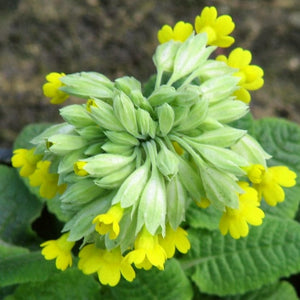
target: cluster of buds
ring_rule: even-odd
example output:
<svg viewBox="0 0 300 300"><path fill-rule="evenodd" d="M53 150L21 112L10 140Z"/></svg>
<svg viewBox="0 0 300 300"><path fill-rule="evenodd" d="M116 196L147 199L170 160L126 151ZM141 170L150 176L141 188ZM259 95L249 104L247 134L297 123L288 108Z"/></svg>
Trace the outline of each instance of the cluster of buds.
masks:
<svg viewBox="0 0 300 300"><path fill-rule="evenodd" d="M281 186L291 186L295 184L295 173L284 167L267 167L266 160L270 157L247 131L235 128L230 124L247 114L249 97L244 101L242 89L255 89L263 85L262 71L259 67L250 65L251 53L238 47L227 58L223 56L212 59L212 54L217 47L229 47L235 40L229 36L235 25L229 16L218 17L214 7L206 7L196 19L194 32L192 24L178 22L173 29L166 25L157 33L160 43L152 59L157 69L156 80L150 92L145 93L140 82L132 77L123 77L112 81L103 75L95 72L83 72L69 75L52 73L47 76L48 82L44 86L45 95L51 97L53 103L61 103L71 95L85 99L85 103L66 106L59 110L65 122L50 127L32 140L34 148L29 150L17 149L12 161L14 166L21 168L21 175L29 177L31 184L40 185L42 197L51 198L58 192L62 210L69 218L61 232L65 232L59 239L42 243L45 259L56 259L56 267L63 270L72 264L71 250L76 241L81 241L78 267L86 274L97 273L101 284L116 285L122 276L130 282L136 277L133 266L147 270L154 266L163 271L165 261L174 256L176 249L183 254L189 250L190 244L184 227L186 209L193 201L203 210L209 205L223 212L220 222L220 230L223 235L230 233L234 239L248 235L249 225L261 225L264 215L260 207L262 196L271 206L284 200L284 192ZM42 184L46 185L51 174L56 187L42 192ZM47 174L40 169L40 164L47 164Z"/></svg>

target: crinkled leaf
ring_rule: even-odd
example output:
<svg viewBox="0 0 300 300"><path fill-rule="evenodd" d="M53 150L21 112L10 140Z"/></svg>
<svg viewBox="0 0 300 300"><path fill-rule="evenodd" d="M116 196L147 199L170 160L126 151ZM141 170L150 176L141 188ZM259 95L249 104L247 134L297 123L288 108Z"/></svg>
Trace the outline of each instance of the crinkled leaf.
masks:
<svg viewBox="0 0 300 300"><path fill-rule="evenodd" d="M42 203L28 191L15 169L1 165L0 168L0 237L7 242L22 245L29 243L35 236L30 226L33 221L40 215L42 207Z"/></svg>
<svg viewBox="0 0 300 300"><path fill-rule="evenodd" d="M100 299L99 294L100 286L92 276L87 276L77 269L73 268L67 270L63 272L58 272L46 280L42 282L32 282L20 285L15 291L14 294L6 298L6 300L25 300L29 299L34 300L52 300L54 299L59 300L74 299L83 300L87 299L92 300Z"/></svg>
<svg viewBox="0 0 300 300"><path fill-rule="evenodd" d="M192 289L189 281L180 266L179 262L174 259L172 259L166 262L164 271L160 271L154 268L148 271L141 270L137 272L137 278L131 283L130 283L122 279L117 286L111 289L112 299L119 300L119 299L142 300L154 300L152 299L166 300L183 299L185 300L192 299Z"/></svg>
<svg viewBox="0 0 300 300"><path fill-rule="evenodd" d="M225 295L242 294L249 291L260 288L264 285L270 284L282 277L286 277L300 271L300 224L292 220L267 216L261 226L251 228L249 235L247 237L236 240L227 235L224 238L219 231L210 232L206 230L196 229L189 230L189 236L192 246L182 264L185 269L191 268L192 279L202 292L210 294Z"/></svg>

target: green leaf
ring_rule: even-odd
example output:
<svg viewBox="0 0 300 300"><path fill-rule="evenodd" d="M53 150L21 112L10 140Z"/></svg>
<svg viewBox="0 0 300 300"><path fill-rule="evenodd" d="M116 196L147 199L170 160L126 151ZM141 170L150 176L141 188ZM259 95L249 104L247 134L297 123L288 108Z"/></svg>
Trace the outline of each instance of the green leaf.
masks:
<svg viewBox="0 0 300 300"><path fill-rule="evenodd" d="M288 167L292 170L296 172L298 177L296 186L289 188L285 188L286 197L284 202L279 204L275 207L270 207L264 204L263 205L263 209L270 214L283 217L294 218L299 206L300 196L300 126L294 123L282 119L266 118L255 122L255 136L265 150L273 156L268 162L268 166L283 165Z"/></svg>
<svg viewBox="0 0 300 300"><path fill-rule="evenodd" d="M284 299L293 300L298 300L297 294L294 288L289 282L283 281L282 282L278 282L272 285L266 286L258 290L241 295L225 297L224 299L227 300L280 300Z"/></svg>
<svg viewBox="0 0 300 300"><path fill-rule="evenodd" d="M0 286L3 287L15 284L22 283L32 282L36 281L40 282L45 280L54 274L59 272L55 267L54 262L46 261L40 252L29 252L31 253L26 253L8 257L4 259L0 260Z"/></svg>
<svg viewBox="0 0 300 300"><path fill-rule="evenodd" d="M87 276L77 269L72 268L62 272L60 272L50 277L45 281L41 282L33 282L21 285L16 289L14 294L6 298L6 300L25 300L29 299L34 300L54 300L52 299L61 300L71 299L82 300L86 299L93 300L100 299L99 295L100 286L92 276Z"/></svg>
<svg viewBox="0 0 300 300"><path fill-rule="evenodd" d="M192 268L192 279L203 293L216 294L222 296L227 295L242 294L251 290L257 289L265 285L273 283L281 277L288 276L300 271L300 224L292 220L267 216L261 226L251 228L249 235L245 238L235 240L228 235L224 237L219 231L215 231L211 232L206 230L194 229L189 230L189 237L192 246L182 263L184 269Z"/></svg>
<svg viewBox="0 0 300 300"><path fill-rule="evenodd" d="M17 246L7 243L0 239L0 260L4 258L6 258L21 254L24 254L29 252L29 250L25 248Z"/></svg>
<svg viewBox="0 0 300 300"><path fill-rule="evenodd" d="M0 165L0 237L7 242L22 245L29 243L35 236L30 226L31 224L41 213L42 205L27 189L17 173L15 169Z"/></svg>
<svg viewBox="0 0 300 300"><path fill-rule="evenodd" d="M219 226L219 222L222 215L222 211L218 210L214 207L211 206L205 209L198 207L194 202L188 207L186 215L187 222L191 227L196 228L202 228L210 230L214 230L218 228Z"/></svg>
<svg viewBox="0 0 300 300"><path fill-rule="evenodd" d="M30 142L33 138L37 136L47 128L51 126L53 124L47 123L40 123L36 124L32 124L28 125L25 127L23 129L17 137L14 143L13 149L24 148L29 149L33 147L34 146Z"/></svg>
<svg viewBox="0 0 300 300"><path fill-rule="evenodd" d="M174 259L172 259L166 262L164 271L160 271L154 268L148 271L141 270L137 272L136 279L131 283L121 279L120 283L115 287L110 289L112 297L117 300L121 299L140 300L152 300L156 299L163 300L185 300L192 299L192 289L189 281L180 266L179 262Z"/></svg>

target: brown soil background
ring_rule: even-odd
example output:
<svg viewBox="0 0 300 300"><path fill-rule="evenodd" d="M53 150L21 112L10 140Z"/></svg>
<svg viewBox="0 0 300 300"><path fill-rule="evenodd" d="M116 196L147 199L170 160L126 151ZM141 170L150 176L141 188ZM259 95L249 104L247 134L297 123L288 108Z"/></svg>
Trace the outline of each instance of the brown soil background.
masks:
<svg viewBox="0 0 300 300"><path fill-rule="evenodd" d="M265 86L260 90L252 93L251 109L257 118L268 116L279 116L300 123L300 101L299 97L300 83L300 0L218 0L214 1L186 0L59 0L0 0L0 147L10 148L16 136L25 125L35 122L53 122L61 120L57 111L59 107L50 105L48 100L43 96L41 87L46 74L53 71L69 73L81 71L98 71L113 79L125 75L134 76L143 82L155 71L151 58L158 43L156 35L161 26L165 24L173 25L180 20L192 22L205 5L213 5L217 7L219 14L230 14L237 25L233 35L236 39L235 45L251 50L253 54L253 63L261 66L265 72ZM73 99L67 103L77 101Z"/></svg>

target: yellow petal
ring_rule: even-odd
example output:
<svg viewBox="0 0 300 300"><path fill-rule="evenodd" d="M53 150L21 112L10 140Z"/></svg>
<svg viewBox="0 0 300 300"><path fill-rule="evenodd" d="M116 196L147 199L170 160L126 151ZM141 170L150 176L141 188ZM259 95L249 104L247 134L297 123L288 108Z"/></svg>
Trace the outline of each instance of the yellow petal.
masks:
<svg viewBox="0 0 300 300"><path fill-rule="evenodd" d="M296 180L297 174L289 169L288 167L284 166L276 166L274 167L270 167L269 170L273 176L274 180L280 185L284 187L291 187L295 185L296 184Z"/></svg>

